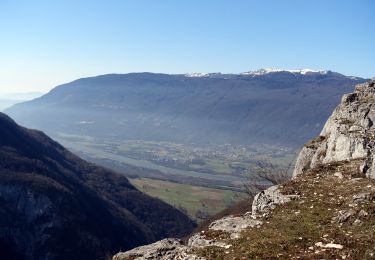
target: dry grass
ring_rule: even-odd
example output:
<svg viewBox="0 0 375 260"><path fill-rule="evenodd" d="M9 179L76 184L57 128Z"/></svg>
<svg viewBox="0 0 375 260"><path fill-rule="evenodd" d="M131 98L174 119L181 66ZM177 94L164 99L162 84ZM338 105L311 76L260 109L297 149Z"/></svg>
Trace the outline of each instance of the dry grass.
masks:
<svg viewBox="0 0 375 260"><path fill-rule="evenodd" d="M242 238L232 241L228 239L223 241L233 245L228 250L216 247L210 247L198 250L199 254L210 259L333 259L375 259L375 201L371 199L358 204L353 202L353 195L364 192L375 193L375 181L364 178L356 178L361 176L358 170L359 161L352 161L333 164L318 168L282 186L283 194L300 194L300 199L276 208L260 228L248 229L243 232ZM340 210L351 210L355 213L341 224L333 220ZM341 244L344 249L328 249L317 246L317 242ZM358 214L362 210L366 211L368 215L363 217ZM342 178L333 175L338 172L342 173Z"/></svg>

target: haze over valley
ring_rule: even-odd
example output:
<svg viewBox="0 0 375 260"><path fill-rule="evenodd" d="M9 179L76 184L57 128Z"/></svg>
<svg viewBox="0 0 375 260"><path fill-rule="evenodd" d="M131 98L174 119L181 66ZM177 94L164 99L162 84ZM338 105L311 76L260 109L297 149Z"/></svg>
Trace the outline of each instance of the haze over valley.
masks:
<svg viewBox="0 0 375 260"><path fill-rule="evenodd" d="M198 209L213 213L224 209L243 197L242 193L244 182L263 182L254 174L263 164L271 164L278 168L285 168L293 162L300 146L319 132L330 112L337 104L343 94L351 91L355 85L366 80L329 71L295 70L261 70L238 74L202 73L179 75L157 74L151 73L113 74L81 79L58 86L42 97L34 100L17 104L6 110L7 114L25 126L42 130L87 160L114 169L133 179L133 183L146 192L148 186L157 180L168 181L176 189L182 184L216 189L218 194L222 194L222 203L203 203L198 200L193 206L182 199L178 204L164 197L172 205L186 208L194 219ZM153 196L164 196L154 191Z"/></svg>
<svg viewBox="0 0 375 260"><path fill-rule="evenodd" d="M23 93L22 92L18 93L0 93L0 111L3 111L8 108L15 104L34 99L43 95L43 93L39 92L27 92Z"/></svg>
<svg viewBox="0 0 375 260"><path fill-rule="evenodd" d="M192 0L186 1L150 0L11 1L2 0L0 7L0 260L207 260L272 259L375 259L375 96L374 59L375 27L373 23L374 0L293 1L289 0Z"/></svg>

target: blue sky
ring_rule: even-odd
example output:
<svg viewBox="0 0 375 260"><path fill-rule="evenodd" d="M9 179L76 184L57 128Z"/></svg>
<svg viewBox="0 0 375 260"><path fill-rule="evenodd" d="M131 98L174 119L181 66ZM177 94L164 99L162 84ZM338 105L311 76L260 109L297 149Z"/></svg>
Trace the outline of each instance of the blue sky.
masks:
<svg viewBox="0 0 375 260"><path fill-rule="evenodd" d="M375 76L375 21L374 17L375 1L369 0L313 0L261 0L257 1L225 0L143 0L123 1L67 0L62 1L44 0L26 1L12 0L0 0L0 92L35 91L45 91L57 85L82 77L108 73L122 73L146 71L170 73L201 72L231 72L236 73L266 67L292 69L296 68L329 69L348 75L367 77Z"/></svg>

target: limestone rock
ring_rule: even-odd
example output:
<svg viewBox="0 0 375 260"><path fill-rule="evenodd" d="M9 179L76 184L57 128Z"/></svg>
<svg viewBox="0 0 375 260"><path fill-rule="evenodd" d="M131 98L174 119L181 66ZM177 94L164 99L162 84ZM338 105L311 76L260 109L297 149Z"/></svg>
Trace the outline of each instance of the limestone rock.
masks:
<svg viewBox="0 0 375 260"><path fill-rule="evenodd" d="M228 248L232 246L223 242L217 241L214 239L208 239L203 235L198 233L198 234L193 235L189 240L188 242L188 246L192 248L200 248L210 246L215 246L224 248Z"/></svg>
<svg viewBox="0 0 375 260"><path fill-rule="evenodd" d="M258 220L254 220L251 216L247 215L238 217L233 216L229 216L215 221L210 224L209 229L214 230L219 230L224 231L230 234L231 239L239 238L240 236L240 232L247 228L252 227L256 227L261 226L262 222Z"/></svg>
<svg viewBox="0 0 375 260"><path fill-rule="evenodd" d="M299 197L298 195L283 195L280 191L278 186L273 186L257 194L254 199L252 206L252 215L254 218L267 215L270 211L276 207L276 205L283 204L288 202Z"/></svg>
<svg viewBox="0 0 375 260"><path fill-rule="evenodd" d="M361 193L353 195L353 202L356 203L361 203L367 201L371 201L375 200L375 194L374 194L370 192L365 192Z"/></svg>
<svg viewBox="0 0 375 260"><path fill-rule="evenodd" d="M333 162L356 159L362 159L364 162L361 168L362 172L368 177L375 178L375 160L373 160L375 149L375 128L374 124L375 116L375 80L369 82L357 85L354 92L343 96L341 102L326 123L319 137L311 141L304 146L297 160L293 176L296 176L305 172L310 169L322 164Z"/></svg>
<svg viewBox="0 0 375 260"><path fill-rule="evenodd" d="M188 247L184 246L181 240L172 238L168 238L154 243L149 245L139 247L129 251L116 254L113 258L113 260L137 259L141 260L142 259L155 259L168 260L176 259L199 260L203 260L204 258L196 256L187 252Z"/></svg>
<svg viewBox="0 0 375 260"><path fill-rule="evenodd" d="M339 211L335 217L334 216L333 221L339 223L343 223L347 221L348 221L349 218L355 214L356 213L352 210L341 210L343 211Z"/></svg>
<svg viewBox="0 0 375 260"><path fill-rule="evenodd" d="M358 212L358 217L361 218L365 218L370 214L368 212L364 210L360 210L359 214Z"/></svg>
<svg viewBox="0 0 375 260"><path fill-rule="evenodd" d="M318 247L320 247L332 249L343 249L343 246L339 244L332 243L324 244L321 242L319 242L315 244Z"/></svg>

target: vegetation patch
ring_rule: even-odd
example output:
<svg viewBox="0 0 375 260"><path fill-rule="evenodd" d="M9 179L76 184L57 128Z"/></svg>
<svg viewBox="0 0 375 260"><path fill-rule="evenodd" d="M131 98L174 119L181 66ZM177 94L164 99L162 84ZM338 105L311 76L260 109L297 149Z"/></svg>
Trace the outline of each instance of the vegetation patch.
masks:
<svg viewBox="0 0 375 260"><path fill-rule="evenodd" d="M301 199L292 201L286 204L277 206L269 216L264 220L264 224L258 228L251 228L244 231L241 238L236 240L228 239L224 242L233 245L227 249L215 247L209 247L196 251L201 255L211 259L342 259L375 259L375 181L364 177L359 171L360 160L356 161L333 163L311 170L305 175L299 177L281 186L281 190L284 194L299 195Z"/></svg>
<svg viewBox="0 0 375 260"><path fill-rule="evenodd" d="M130 179L131 183L137 187L137 188L151 196L156 197L174 206L187 214L198 222L200 222L217 213L229 207L239 201L243 196L243 194L228 190L216 189L204 187L176 183L168 181L164 181L145 178L137 178L135 179Z"/></svg>

